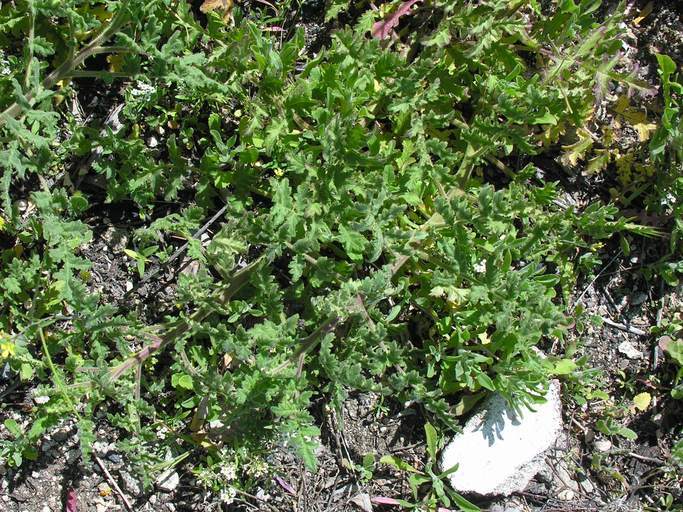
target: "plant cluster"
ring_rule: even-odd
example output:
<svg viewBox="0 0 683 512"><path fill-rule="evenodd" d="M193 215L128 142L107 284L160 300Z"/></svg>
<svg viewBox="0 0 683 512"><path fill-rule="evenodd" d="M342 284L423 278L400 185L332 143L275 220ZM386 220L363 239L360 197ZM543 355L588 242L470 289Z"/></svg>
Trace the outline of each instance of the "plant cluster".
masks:
<svg viewBox="0 0 683 512"><path fill-rule="evenodd" d="M10 436L0 442L0 455L16 465L35 456L38 439L65 416L77 418L84 457L89 453L96 421L106 421L126 432L122 445L142 468L160 470L194 453L198 477L228 501L235 476L221 477L217 462L231 457L243 483L260 477L258 458L274 441L290 446L312 467L319 432L309 408L321 396L338 408L350 390L366 390L420 404L434 420L449 428L481 398L496 391L521 408L540 399L550 376L569 373L567 358L542 358L536 348L550 340L561 341L572 320L566 304L577 276L591 273L607 240L618 233L658 234L623 216L615 205L597 203L583 209L565 205L559 184L541 178L532 157L557 152L561 134L579 132L592 115L598 90L610 81L635 82L613 71L620 45L619 16L599 25L593 16L600 2L563 0L548 10L535 1L433 1L418 5L399 36L383 41L370 35L382 12L363 12L354 27L336 30L328 48L308 56L302 30L281 38L263 29L266 10L196 13L186 0L65 1L17 0L0 7L1 47L25 49L5 52L0 80L1 180L0 356L22 383L38 382L34 393L49 400L33 408L30 424L4 421ZM91 291L91 264L81 251L94 235L86 220L102 202L132 202L143 225L125 252L140 278L174 252L173 237L185 238L198 271L178 276L174 305L157 325L144 322L135 312ZM92 79L124 85L118 126L91 126L71 108ZM663 160L680 141L679 88L667 59L661 58L667 118L652 139L652 158ZM191 235L223 203L227 207L221 226L206 246ZM80 187L84 171L103 178L103 191ZM182 205L173 214L160 217L159 204L170 201ZM431 468L414 482L441 480ZM91 170L80 164L95 153Z"/></svg>

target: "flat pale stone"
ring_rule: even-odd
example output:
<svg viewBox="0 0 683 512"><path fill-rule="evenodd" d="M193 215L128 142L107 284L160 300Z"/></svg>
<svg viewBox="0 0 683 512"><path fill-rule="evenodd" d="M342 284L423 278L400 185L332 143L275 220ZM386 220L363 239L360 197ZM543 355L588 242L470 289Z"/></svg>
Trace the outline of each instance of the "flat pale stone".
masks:
<svg viewBox="0 0 683 512"><path fill-rule="evenodd" d="M179 483L180 479L178 473L172 470L173 469L168 469L158 477L157 481L157 485L160 490L164 492L173 492L177 487Z"/></svg>
<svg viewBox="0 0 683 512"><path fill-rule="evenodd" d="M519 417L500 395L494 395L483 404L479 412L466 423L462 433L456 435L443 451L441 457L441 468L448 469L459 463L458 470L448 476L453 488L460 493L472 493L484 496L507 495L524 490L533 476L541 470L544 461L543 453L555 443L562 429L560 386L558 380L552 380L549 386L545 403L534 405L534 411L526 410Z"/></svg>

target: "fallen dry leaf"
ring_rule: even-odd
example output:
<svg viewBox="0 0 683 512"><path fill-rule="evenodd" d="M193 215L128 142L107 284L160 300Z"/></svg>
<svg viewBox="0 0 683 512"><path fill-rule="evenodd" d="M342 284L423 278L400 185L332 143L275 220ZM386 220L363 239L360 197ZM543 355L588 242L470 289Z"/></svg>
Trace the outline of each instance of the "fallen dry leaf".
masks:
<svg viewBox="0 0 683 512"><path fill-rule="evenodd" d="M373 24L371 32L373 36L378 39L383 40L390 38L394 28L398 25L401 17L410 13L413 5L423 0L406 0L394 11L388 15L384 19Z"/></svg>
<svg viewBox="0 0 683 512"><path fill-rule="evenodd" d="M369 495L366 493L360 493L351 499L350 502L354 504L358 507L364 512L373 512L373 507Z"/></svg>

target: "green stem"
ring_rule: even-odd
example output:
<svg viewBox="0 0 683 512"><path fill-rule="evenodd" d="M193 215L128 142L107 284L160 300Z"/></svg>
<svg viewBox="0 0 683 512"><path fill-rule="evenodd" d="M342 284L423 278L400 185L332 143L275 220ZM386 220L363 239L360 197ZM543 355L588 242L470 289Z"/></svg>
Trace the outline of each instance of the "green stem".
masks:
<svg viewBox="0 0 683 512"><path fill-rule="evenodd" d="M112 78L126 78L132 76L128 73L120 72L98 71L94 70L74 70L67 74L64 78L97 78L101 79Z"/></svg>
<svg viewBox="0 0 683 512"><path fill-rule="evenodd" d="M25 66L26 66L24 81L24 88L28 89L30 81L30 76L34 52L35 30L35 9L33 1L29 1L29 12L30 26L27 47L27 53L28 53Z"/></svg>
<svg viewBox="0 0 683 512"><path fill-rule="evenodd" d="M51 358L42 327L40 327L38 331L45 357L46 357L48 366L53 376L54 381L58 389L62 395L65 401L69 406L80 422L82 419L73 402L70 397L62 380Z"/></svg>
<svg viewBox="0 0 683 512"><path fill-rule="evenodd" d="M102 52L102 45L115 34L128 22L127 10L128 0L119 9L114 17L101 33L97 36L84 48L76 55L65 60L59 67L54 70L43 80L42 85L43 89L51 89L56 84L67 76L87 59L91 56ZM13 119L19 116L22 111L21 105L16 101L0 114L0 127L4 126L8 119ZM26 99L29 103L35 97L36 93L26 93Z"/></svg>
<svg viewBox="0 0 683 512"><path fill-rule="evenodd" d="M191 329L193 324L204 320L211 315L215 308L216 304L226 305L237 292L248 283L253 272L261 266L264 257L262 256L236 273L227 287L212 298L209 306L202 307L195 311L188 320L180 320L171 325L162 336L150 335L152 342L145 346L141 350L129 357L123 362L109 371L109 378L112 383L132 368L141 364L152 355L162 350L170 344L187 334Z"/></svg>

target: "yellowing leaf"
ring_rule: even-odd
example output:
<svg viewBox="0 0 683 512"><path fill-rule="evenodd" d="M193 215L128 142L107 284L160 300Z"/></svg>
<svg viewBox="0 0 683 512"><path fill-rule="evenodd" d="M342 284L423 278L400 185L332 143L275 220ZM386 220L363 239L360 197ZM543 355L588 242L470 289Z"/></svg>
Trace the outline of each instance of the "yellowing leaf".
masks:
<svg viewBox="0 0 683 512"><path fill-rule="evenodd" d="M619 114L623 114L630 105L629 98L625 94L620 96L619 96L614 106L613 105L613 110Z"/></svg>
<svg viewBox="0 0 683 512"><path fill-rule="evenodd" d="M609 150L601 149L594 152L598 155L591 159L590 159L587 165L585 173L587 175L593 175L606 168L609 163L611 159L611 153Z"/></svg>
<svg viewBox="0 0 683 512"><path fill-rule="evenodd" d="M215 10L220 11L225 11L227 15L231 11L233 4L233 0L205 0L200 7L200 11L204 13L210 12Z"/></svg>
<svg viewBox="0 0 683 512"><path fill-rule="evenodd" d="M629 108L622 112L621 114L626 121L633 125L646 122L647 120L647 115L644 111L633 108Z"/></svg>
<svg viewBox="0 0 683 512"><path fill-rule="evenodd" d="M561 162L566 166L575 167L579 161L583 159L586 153L592 146L593 142L591 134L584 127L577 130L578 141L570 145L563 146L562 148L565 152L561 157Z"/></svg>
<svg viewBox="0 0 683 512"><path fill-rule="evenodd" d="M653 123L638 123L633 125L633 128L637 131L639 139L642 142L647 141L650 137L653 132L657 130L657 125Z"/></svg>
<svg viewBox="0 0 683 512"><path fill-rule="evenodd" d="M650 0L641 11L637 17L633 20L633 25L638 26L639 26L642 21L653 12L653 6L654 2Z"/></svg>
<svg viewBox="0 0 683 512"><path fill-rule="evenodd" d="M107 56L106 59L109 65L109 72L120 72L123 67L123 54L113 54Z"/></svg>
<svg viewBox="0 0 683 512"><path fill-rule="evenodd" d="M132 259L138 259L140 255L136 252L132 250L123 248L123 250L126 255Z"/></svg>
<svg viewBox="0 0 683 512"><path fill-rule="evenodd" d="M208 409L209 401L207 396L203 396L195 412L191 421L190 428L191 431L196 433L200 431L204 424L208 415Z"/></svg>
<svg viewBox="0 0 683 512"><path fill-rule="evenodd" d="M465 414L471 410L481 399L484 395L484 393L480 392L469 395L465 395L456 403L452 409L452 413L456 416L461 416Z"/></svg>
<svg viewBox="0 0 683 512"><path fill-rule="evenodd" d="M621 95L613 107L614 111L631 125L637 131L639 139L642 142L647 141L651 135L657 128L656 124L648 122L647 113L644 109L640 109L630 106L629 98L625 95ZM618 121L615 120L615 126L619 125Z"/></svg>
<svg viewBox="0 0 683 512"><path fill-rule="evenodd" d="M566 128L565 123L561 122L556 125L543 125L544 130L539 139L540 142L543 147L547 147L551 145L556 143L559 139L560 135L565 133Z"/></svg>
<svg viewBox="0 0 683 512"><path fill-rule="evenodd" d="M113 16L113 12L106 9L104 5L100 5L89 10L98 20L102 22L106 22L110 20Z"/></svg>
<svg viewBox="0 0 683 512"><path fill-rule="evenodd" d="M633 399L633 403L636 409L641 411L645 411L649 406L651 402L651 396L648 392L644 392L636 395Z"/></svg>

